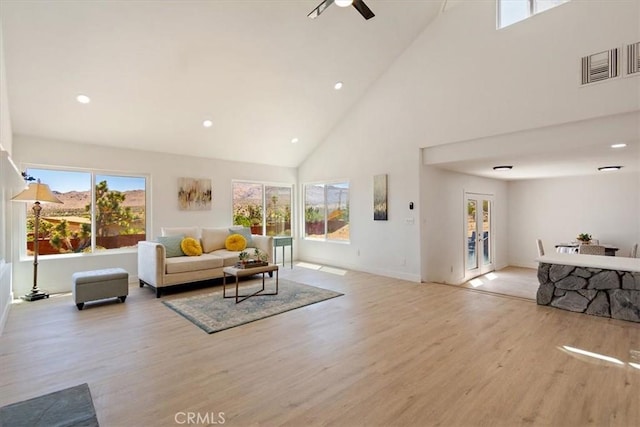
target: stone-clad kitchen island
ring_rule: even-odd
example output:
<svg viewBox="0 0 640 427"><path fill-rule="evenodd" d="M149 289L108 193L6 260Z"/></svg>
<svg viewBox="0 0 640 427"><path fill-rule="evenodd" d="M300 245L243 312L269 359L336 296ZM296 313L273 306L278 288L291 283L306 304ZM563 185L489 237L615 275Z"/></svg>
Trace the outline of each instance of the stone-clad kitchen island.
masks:
<svg viewBox="0 0 640 427"><path fill-rule="evenodd" d="M640 258L632 258L577 254L554 253L536 258L539 263L538 272L539 287L537 293L537 303L571 311L593 315L636 322L640 322Z"/></svg>

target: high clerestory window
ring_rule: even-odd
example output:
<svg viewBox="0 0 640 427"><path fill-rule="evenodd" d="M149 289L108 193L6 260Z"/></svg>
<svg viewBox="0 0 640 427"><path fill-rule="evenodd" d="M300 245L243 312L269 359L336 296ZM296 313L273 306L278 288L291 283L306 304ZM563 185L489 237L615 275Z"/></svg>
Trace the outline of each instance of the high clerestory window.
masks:
<svg viewBox="0 0 640 427"><path fill-rule="evenodd" d="M568 2L569 0L498 0L498 28L502 28L523 20L536 14Z"/></svg>

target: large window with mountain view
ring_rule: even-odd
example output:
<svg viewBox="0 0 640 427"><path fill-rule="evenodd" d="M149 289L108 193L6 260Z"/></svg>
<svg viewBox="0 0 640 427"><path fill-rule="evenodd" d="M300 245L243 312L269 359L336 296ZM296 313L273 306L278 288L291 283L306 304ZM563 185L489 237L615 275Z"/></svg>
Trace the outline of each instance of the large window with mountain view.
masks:
<svg viewBox="0 0 640 427"><path fill-rule="evenodd" d="M291 230L292 218L291 214L292 198L292 187L252 182L234 181L232 185L233 203L233 225L240 225L251 228L252 234L275 236L292 236Z"/></svg>
<svg viewBox="0 0 640 427"><path fill-rule="evenodd" d="M47 185L62 203L43 203L39 225L38 236L34 236L34 217L30 204L26 208L27 222L26 237L28 254L32 254L34 238L38 238L38 255L43 255L94 252L104 250L135 247L138 241L146 239L146 178L142 176L127 176L116 174L96 173L89 171L76 171L33 168L28 168L25 172L27 180L38 180Z"/></svg>
<svg viewBox="0 0 640 427"><path fill-rule="evenodd" d="M348 242L350 240L349 229L349 183L345 182L337 183L323 183L309 184L305 185L305 202L304 206L305 216L305 238L311 239Z"/></svg>

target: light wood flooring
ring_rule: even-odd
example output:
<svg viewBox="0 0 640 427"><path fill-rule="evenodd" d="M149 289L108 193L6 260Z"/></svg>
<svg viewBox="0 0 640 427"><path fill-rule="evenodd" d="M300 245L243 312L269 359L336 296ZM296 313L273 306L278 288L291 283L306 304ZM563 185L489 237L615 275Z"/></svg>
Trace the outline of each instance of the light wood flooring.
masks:
<svg viewBox="0 0 640 427"><path fill-rule="evenodd" d="M479 291L486 292L535 300L537 291L539 284L537 277L537 270L529 268L515 267L510 266L478 277L461 285L462 287Z"/></svg>
<svg viewBox="0 0 640 427"><path fill-rule="evenodd" d="M83 383L89 384L101 427L186 425L186 412L220 423L217 413L223 413L225 426L584 426L637 426L640 419L640 324L584 315L536 305L533 301L473 291L445 285L413 283L359 272L318 271L297 267L282 269L279 277L342 292L343 296L210 335L163 305L162 300L209 292L211 287L175 293L157 300L151 289L132 286L126 303L99 303L78 312L69 294L36 302L13 305L0 341L0 406ZM567 351L563 346L590 351L592 356ZM596 358L597 353L614 359L607 361Z"/></svg>

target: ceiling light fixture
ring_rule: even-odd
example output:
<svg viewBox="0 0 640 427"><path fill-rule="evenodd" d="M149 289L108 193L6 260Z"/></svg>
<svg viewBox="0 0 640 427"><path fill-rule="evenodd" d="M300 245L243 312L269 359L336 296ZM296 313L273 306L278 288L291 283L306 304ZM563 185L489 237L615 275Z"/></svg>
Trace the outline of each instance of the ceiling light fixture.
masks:
<svg viewBox="0 0 640 427"><path fill-rule="evenodd" d="M334 84L334 89L336 90L340 90L343 86L343 82L339 81Z"/></svg>
<svg viewBox="0 0 640 427"><path fill-rule="evenodd" d="M207 128L212 127L213 123L212 121L207 119L208 120L204 120L202 124L203 124L203 126Z"/></svg>
<svg viewBox="0 0 640 427"><path fill-rule="evenodd" d="M81 103L82 104L87 104L91 101L89 97L85 95L81 94L76 97L77 102Z"/></svg>
<svg viewBox="0 0 640 427"><path fill-rule="evenodd" d="M347 7L352 5L353 4L353 0L335 0L335 4L340 7Z"/></svg>
<svg viewBox="0 0 640 427"><path fill-rule="evenodd" d="M292 144L295 144L299 142L299 139L297 138L292 138L291 141Z"/></svg>
<svg viewBox="0 0 640 427"><path fill-rule="evenodd" d="M617 166L609 166L599 167L598 170L601 171L605 172L608 171L617 171L621 169L623 167L621 166L615 165Z"/></svg>
<svg viewBox="0 0 640 427"><path fill-rule="evenodd" d="M612 143L611 148L623 148L627 146L627 144L625 143L615 143L617 144L613 144Z"/></svg>
<svg viewBox="0 0 640 427"><path fill-rule="evenodd" d="M494 165L493 170L498 171L508 171L512 169L514 167L510 165L502 165L500 166L495 166Z"/></svg>

